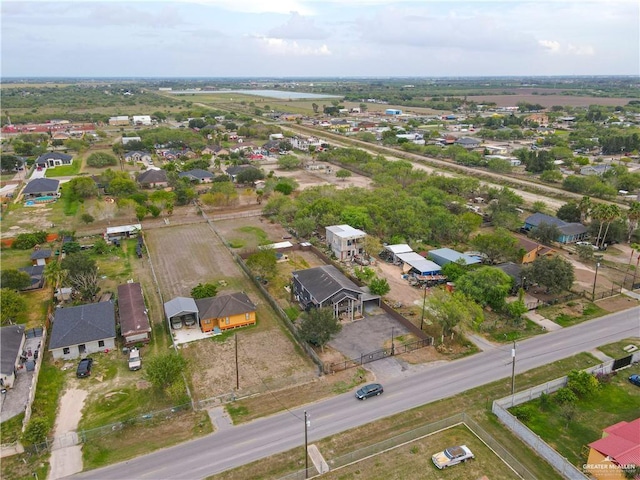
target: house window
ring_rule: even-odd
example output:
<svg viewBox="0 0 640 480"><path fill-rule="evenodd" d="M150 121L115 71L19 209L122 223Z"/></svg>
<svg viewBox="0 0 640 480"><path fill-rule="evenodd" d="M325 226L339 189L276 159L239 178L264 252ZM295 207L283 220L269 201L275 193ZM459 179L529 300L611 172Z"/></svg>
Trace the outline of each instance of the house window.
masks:
<svg viewBox="0 0 640 480"><path fill-rule="evenodd" d="M63 354L68 355L70 352L70 348L68 347L64 347L63 350Z"/></svg>
<svg viewBox="0 0 640 480"><path fill-rule="evenodd" d="M99 340L98 342L98 346L99 348L103 348L105 346L105 342L103 340Z"/></svg>
<svg viewBox="0 0 640 480"><path fill-rule="evenodd" d="M250 319L250 313L246 313L245 315L245 319L248 320Z"/></svg>
<svg viewBox="0 0 640 480"><path fill-rule="evenodd" d="M211 319L204 319L203 322L205 324L209 324L211 323Z"/></svg>
<svg viewBox="0 0 640 480"><path fill-rule="evenodd" d="M225 325L229 325L230 324L230 320L229 317L225 317Z"/></svg>

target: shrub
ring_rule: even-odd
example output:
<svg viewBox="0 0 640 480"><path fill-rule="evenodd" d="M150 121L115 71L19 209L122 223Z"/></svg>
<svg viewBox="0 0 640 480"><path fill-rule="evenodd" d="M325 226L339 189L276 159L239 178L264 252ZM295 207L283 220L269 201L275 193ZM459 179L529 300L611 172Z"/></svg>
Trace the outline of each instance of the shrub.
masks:
<svg viewBox="0 0 640 480"><path fill-rule="evenodd" d="M113 155L107 153L101 152L97 152L91 154L87 159L87 165L93 167L100 168L108 166L113 166L117 165L118 161Z"/></svg>
<svg viewBox="0 0 640 480"><path fill-rule="evenodd" d="M579 397L587 397L593 395L599 388L598 380L588 372L576 370L572 370L567 377L567 387Z"/></svg>
<svg viewBox="0 0 640 480"><path fill-rule="evenodd" d="M532 405L521 405L511 409L511 413L519 420L526 423L530 420L534 413Z"/></svg>
<svg viewBox="0 0 640 480"><path fill-rule="evenodd" d="M566 387L563 387L556 392L555 397L556 402L561 405L570 404L575 403L578 399L574 392L570 389Z"/></svg>
<svg viewBox="0 0 640 480"><path fill-rule="evenodd" d="M47 422L45 419L38 417L33 417L29 422L22 437L22 440L25 444L30 445L41 443L45 441L47 437L48 431L48 427Z"/></svg>

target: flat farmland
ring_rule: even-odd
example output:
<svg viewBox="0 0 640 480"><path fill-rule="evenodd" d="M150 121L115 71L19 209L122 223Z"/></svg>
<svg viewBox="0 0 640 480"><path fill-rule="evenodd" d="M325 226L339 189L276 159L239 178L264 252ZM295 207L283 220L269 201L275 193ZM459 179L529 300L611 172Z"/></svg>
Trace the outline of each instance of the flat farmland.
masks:
<svg viewBox="0 0 640 480"><path fill-rule="evenodd" d="M167 301L176 296L189 296L191 289L199 283L215 282L222 279L240 279L244 276L219 238L205 222L186 226L171 226L154 229L146 230L145 235L161 292Z"/></svg>

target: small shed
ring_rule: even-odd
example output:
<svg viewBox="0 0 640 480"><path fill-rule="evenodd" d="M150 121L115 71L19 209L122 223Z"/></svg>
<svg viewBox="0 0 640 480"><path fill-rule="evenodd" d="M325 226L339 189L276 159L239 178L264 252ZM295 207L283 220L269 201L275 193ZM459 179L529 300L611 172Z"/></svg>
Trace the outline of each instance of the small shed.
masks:
<svg viewBox="0 0 640 480"><path fill-rule="evenodd" d="M441 248L429 252L428 257L441 267L449 263L463 261L467 265L482 263L480 258L461 253L449 248Z"/></svg>
<svg viewBox="0 0 640 480"><path fill-rule="evenodd" d="M32 265L37 266L43 266L47 264L51 261L52 255L52 251L48 249L41 249L34 251L31 255Z"/></svg>
<svg viewBox="0 0 640 480"><path fill-rule="evenodd" d="M141 224L134 224L130 225L127 225L111 227L107 228L104 235L104 240L111 244L114 240L119 240L125 238L135 237L142 229Z"/></svg>

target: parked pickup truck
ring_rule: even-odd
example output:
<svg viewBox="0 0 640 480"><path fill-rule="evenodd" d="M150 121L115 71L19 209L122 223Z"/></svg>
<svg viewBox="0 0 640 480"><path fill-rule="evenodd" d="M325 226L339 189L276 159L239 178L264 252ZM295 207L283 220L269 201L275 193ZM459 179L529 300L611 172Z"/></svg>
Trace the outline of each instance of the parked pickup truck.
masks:
<svg viewBox="0 0 640 480"><path fill-rule="evenodd" d="M139 350L136 348L134 348L130 350L129 354L129 358L128 362L129 366L129 370L134 371L141 369L141 359Z"/></svg>

